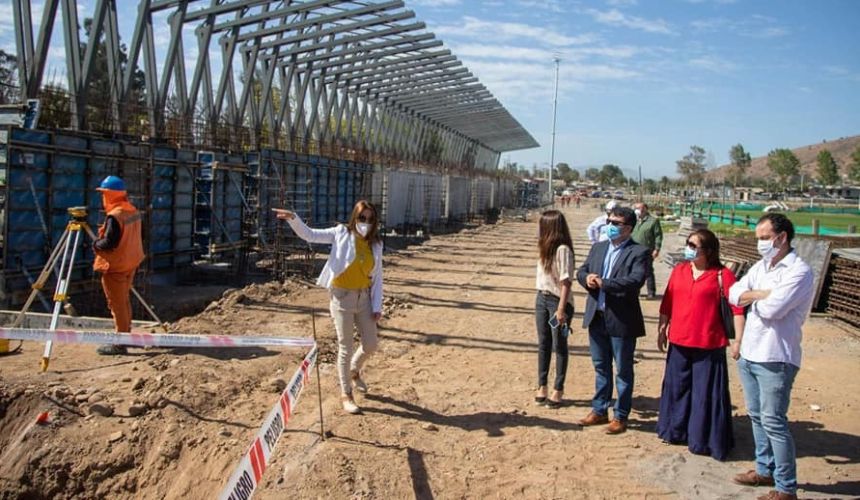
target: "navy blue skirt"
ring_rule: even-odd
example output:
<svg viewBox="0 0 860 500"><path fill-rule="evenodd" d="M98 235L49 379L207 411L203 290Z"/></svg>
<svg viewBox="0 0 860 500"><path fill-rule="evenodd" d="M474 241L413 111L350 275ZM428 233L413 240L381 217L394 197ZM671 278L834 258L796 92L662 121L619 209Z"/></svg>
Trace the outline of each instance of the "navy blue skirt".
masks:
<svg viewBox="0 0 860 500"><path fill-rule="evenodd" d="M708 455L718 460L725 460L734 446L731 418L731 403L729 391L728 371L725 348L705 349L686 347L670 344L668 352L661 395L657 428L658 436L664 441L676 444L686 443L693 454Z"/></svg>

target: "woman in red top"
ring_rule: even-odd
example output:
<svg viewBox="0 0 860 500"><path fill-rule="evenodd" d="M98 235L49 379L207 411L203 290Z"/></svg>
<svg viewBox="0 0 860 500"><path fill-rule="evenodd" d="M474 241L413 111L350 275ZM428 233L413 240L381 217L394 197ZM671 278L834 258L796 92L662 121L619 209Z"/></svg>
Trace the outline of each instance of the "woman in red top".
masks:
<svg viewBox="0 0 860 500"><path fill-rule="evenodd" d="M658 339L658 347L662 353L668 344L668 352L661 395L657 429L659 437L665 442L675 444L687 444L690 451L696 454L709 455L718 460L725 460L734 445L731 421L731 407L726 356L726 347L730 345L720 318L720 289L718 273L722 276L723 294L737 281L732 272L721 264L719 256L719 241L712 231L704 229L691 233L686 242L685 261L673 269L661 303ZM735 331L742 332L744 323L743 308L734 308ZM732 355L736 360L740 341L732 349Z"/></svg>

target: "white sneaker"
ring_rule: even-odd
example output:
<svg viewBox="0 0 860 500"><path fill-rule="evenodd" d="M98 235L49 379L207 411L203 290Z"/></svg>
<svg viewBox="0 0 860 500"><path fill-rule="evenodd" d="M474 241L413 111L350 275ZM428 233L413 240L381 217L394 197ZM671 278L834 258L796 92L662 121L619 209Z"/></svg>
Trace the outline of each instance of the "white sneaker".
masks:
<svg viewBox="0 0 860 500"><path fill-rule="evenodd" d="M351 373L351 378L353 387L358 391L362 393L368 393L368 387L361 377L359 371L353 370Z"/></svg>
<svg viewBox="0 0 860 500"><path fill-rule="evenodd" d="M361 413L361 411L354 401L351 395L342 397L342 404L343 408L346 413L355 415Z"/></svg>

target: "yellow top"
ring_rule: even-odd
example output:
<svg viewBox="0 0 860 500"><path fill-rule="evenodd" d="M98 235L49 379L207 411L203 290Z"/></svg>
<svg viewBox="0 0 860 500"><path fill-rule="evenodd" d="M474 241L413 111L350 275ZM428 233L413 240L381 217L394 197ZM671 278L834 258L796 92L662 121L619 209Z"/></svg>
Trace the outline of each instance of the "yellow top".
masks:
<svg viewBox="0 0 860 500"><path fill-rule="evenodd" d="M372 251L368 242L362 237L353 235L355 241L356 253L355 259L343 272L332 281L332 286L344 289L357 290L369 288L371 284L370 276L374 266L374 261Z"/></svg>

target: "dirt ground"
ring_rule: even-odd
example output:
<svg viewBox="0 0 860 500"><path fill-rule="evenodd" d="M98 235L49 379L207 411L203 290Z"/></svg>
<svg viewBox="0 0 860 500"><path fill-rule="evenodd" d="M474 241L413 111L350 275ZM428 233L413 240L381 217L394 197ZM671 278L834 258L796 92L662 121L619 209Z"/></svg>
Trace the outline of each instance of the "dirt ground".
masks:
<svg viewBox="0 0 860 500"><path fill-rule="evenodd" d="M533 315L536 222L505 221L448 235L385 256L386 316L381 325L379 350L364 372L371 392L357 398L364 415L350 416L340 411L333 357L334 329L326 315L326 292L301 281L255 285L227 292L200 314L176 322L176 332L311 336L313 309L321 342L323 411L328 438L320 440L315 376L277 447L256 498L742 498L753 498L764 491L732 485L729 477L752 467L752 437L734 364L730 359L737 447L729 461L721 463L660 442L654 433L664 358L656 349L657 301L643 301L649 334L638 343L634 408L628 433L610 437L600 428L581 428L575 422L589 411L594 381L585 332L579 325L585 294L576 286L576 313L564 406L556 410L535 406L536 338ZM277 397L280 379L289 379L304 353L289 349L134 350L127 357L97 357L92 346L57 345L49 373L38 373L41 345L29 343L21 354L0 359L0 498L212 498L218 495ZM798 448L799 484L804 498L848 498L860 495L860 338L816 316L805 327L804 364L797 378L789 417ZM585 257L584 228L598 212L585 207L567 210L579 262ZM36 414L49 410L51 424L35 425ZM664 285L668 270L658 265L658 289Z"/></svg>

